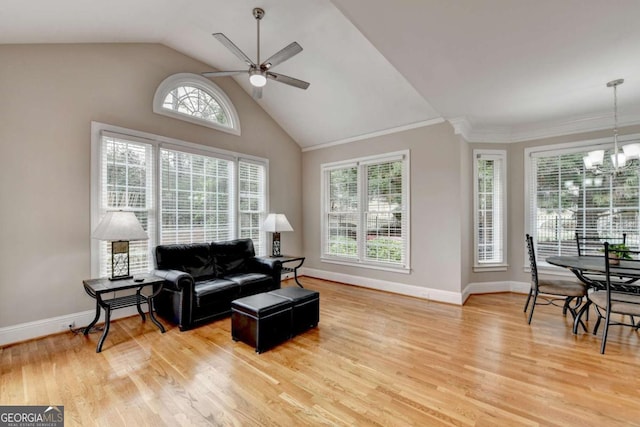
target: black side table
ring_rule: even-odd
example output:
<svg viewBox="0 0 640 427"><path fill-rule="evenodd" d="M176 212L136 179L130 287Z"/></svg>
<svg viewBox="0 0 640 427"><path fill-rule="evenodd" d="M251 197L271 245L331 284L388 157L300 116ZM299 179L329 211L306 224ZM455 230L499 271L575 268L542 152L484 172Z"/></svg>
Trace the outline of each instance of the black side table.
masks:
<svg viewBox="0 0 640 427"><path fill-rule="evenodd" d="M282 264L282 273L284 274L294 272L294 279L297 285L301 288L304 286L299 282L297 270L302 266L305 260L305 257L293 256L284 255L280 257L270 257L275 258ZM293 263L297 263L295 262L299 263L296 266L290 267L285 266L284 264Z"/></svg>
<svg viewBox="0 0 640 427"><path fill-rule="evenodd" d="M101 306L105 311L105 323L103 332L96 349L97 353L101 352L103 344L108 334L110 325L111 310L133 306L135 305L143 321L145 321L145 315L141 308L140 304L147 303L149 310L149 316L154 324L159 328L163 334L165 331L164 326L157 320L154 314L153 300L162 290L164 279L151 275L146 275L143 281L137 282L131 279L116 280L112 281L106 278L90 279L83 281L84 288L88 295L96 300L96 316L83 332L86 336L99 319ZM136 293L131 295L120 296L116 296L107 299L103 298L103 294L111 292L123 291L130 289L136 289ZM152 292L149 296L141 293L142 289L147 286L152 286Z"/></svg>

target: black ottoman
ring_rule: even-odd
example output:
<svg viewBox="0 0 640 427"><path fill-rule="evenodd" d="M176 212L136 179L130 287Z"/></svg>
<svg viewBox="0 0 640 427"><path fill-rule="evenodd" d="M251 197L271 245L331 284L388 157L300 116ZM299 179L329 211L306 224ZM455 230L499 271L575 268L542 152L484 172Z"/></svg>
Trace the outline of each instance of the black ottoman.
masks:
<svg viewBox="0 0 640 427"><path fill-rule="evenodd" d="M292 335L296 335L305 331L311 328L316 327L319 321L319 293L311 290L297 287L284 287L267 293L290 300L292 304L291 321L291 325Z"/></svg>
<svg viewBox="0 0 640 427"><path fill-rule="evenodd" d="M290 338L291 334L291 303L288 299L267 293L261 293L232 301L231 305L232 313L232 338L236 341L241 341L254 347L256 352L260 353Z"/></svg>

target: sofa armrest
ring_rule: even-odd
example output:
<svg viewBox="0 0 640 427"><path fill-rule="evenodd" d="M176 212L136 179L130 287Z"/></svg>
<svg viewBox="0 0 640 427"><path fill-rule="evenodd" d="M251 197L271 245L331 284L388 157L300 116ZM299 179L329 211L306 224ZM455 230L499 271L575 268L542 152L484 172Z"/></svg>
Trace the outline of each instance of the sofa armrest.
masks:
<svg viewBox="0 0 640 427"><path fill-rule="evenodd" d="M274 258L264 257L253 257L248 260L248 265L249 269L271 276L278 288L280 287L281 275L282 263L278 260Z"/></svg>
<svg viewBox="0 0 640 427"><path fill-rule="evenodd" d="M157 269L152 271L154 275L162 278L166 281L164 287L172 289L176 291L183 291L183 289L192 291L194 287L194 281L193 277L189 274L185 272L177 270L163 270Z"/></svg>

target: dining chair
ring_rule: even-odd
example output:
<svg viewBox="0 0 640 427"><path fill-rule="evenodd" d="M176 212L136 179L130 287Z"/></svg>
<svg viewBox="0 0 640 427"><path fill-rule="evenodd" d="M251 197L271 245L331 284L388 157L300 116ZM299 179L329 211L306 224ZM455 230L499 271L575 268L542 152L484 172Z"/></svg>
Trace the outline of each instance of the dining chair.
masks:
<svg viewBox="0 0 640 427"><path fill-rule="evenodd" d="M532 236L527 233L526 240L530 262L531 278L531 287L524 308L524 313L528 309L530 301L532 300L531 308L528 318L529 325L532 321L534 309L536 305L554 305L563 308L563 316L568 309L574 319L575 319L583 297L587 296L587 289L586 285L580 282L569 280L559 280L539 279L534 244ZM558 304L558 301L563 301L562 305ZM538 301L539 296L544 302Z"/></svg>
<svg viewBox="0 0 640 427"><path fill-rule="evenodd" d="M605 320L600 353L604 355L609 326L614 325L628 326L636 329L636 332L640 327L640 323L635 323L635 316L640 316L640 286L629 285L623 288L616 286L612 278L620 275L621 271L612 269L613 259L611 255L612 250L609 243L605 241L604 246L606 288L602 290L597 290L591 293L588 298L596 308L596 312L598 316L593 332L595 336L602 320ZM619 267L624 268L624 274L640 275L640 251L630 250L623 250L632 259L624 259L618 262L617 258L627 258L616 254L616 262L620 263ZM621 315L619 320L612 319L612 314ZM625 315L630 316L630 323L624 322ZM617 252L621 252L618 248Z"/></svg>
<svg viewBox="0 0 640 427"><path fill-rule="evenodd" d="M612 236L604 237L593 235L587 235L585 234L581 236L577 231L575 234L577 253L578 251L578 256L592 255L603 256L603 244L605 241L611 244L619 244L626 245L626 233L624 233L620 236Z"/></svg>

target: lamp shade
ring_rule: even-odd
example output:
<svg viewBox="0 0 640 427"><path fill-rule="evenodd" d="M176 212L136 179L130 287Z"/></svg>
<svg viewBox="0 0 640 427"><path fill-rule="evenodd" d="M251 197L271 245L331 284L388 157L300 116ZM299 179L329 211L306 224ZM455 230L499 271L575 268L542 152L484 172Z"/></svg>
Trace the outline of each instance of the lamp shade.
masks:
<svg viewBox="0 0 640 427"><path fill-rule="evenodd" d="M134 213L129 211L108 211L102 219L92 234L92 238L108 241L122 241L147 240L148 236L141 225Z"/></svg>
<svg viewBox="0 0 640 427"><path fill-rule="evenodd" d="M272 213L268 215L263 224L263 230L269 232L273 232L294 231L292 227L284 214L276 214Z"/></svg>

